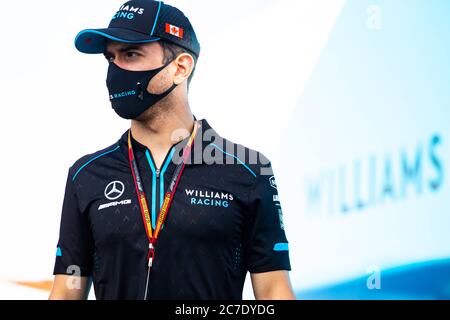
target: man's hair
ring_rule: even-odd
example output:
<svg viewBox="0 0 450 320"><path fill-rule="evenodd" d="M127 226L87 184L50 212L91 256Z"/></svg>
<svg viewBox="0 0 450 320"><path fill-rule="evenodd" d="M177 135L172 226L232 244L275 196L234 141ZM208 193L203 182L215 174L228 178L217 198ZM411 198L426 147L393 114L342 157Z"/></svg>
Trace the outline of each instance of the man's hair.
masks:
<svg viewBox="0 0 450 320"><path fill-rule="evenodd" d="M164 64L168 63L174 59L179 55L183 53L187 53L191 55L193 58L194 62L194 66L192 71L188 79L188 88L193 77L197 62L197 58L195 54L189 50L186 49L171 42L163 40L161 40L157 42L159 42L163 50L163 62Z"/></svg>

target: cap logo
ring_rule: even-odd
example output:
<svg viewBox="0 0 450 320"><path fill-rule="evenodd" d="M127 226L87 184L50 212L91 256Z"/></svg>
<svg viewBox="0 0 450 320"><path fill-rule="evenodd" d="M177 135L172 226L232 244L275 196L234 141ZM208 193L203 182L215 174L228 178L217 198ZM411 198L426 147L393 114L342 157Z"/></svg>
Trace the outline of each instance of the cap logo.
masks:
<svg viewBox="0 0 450 320"><path fill-rule="evenodd" d="M122 5L119 10L120 11L124 11L133 12L139 14L143 14L144 10L144 8L135 7L127 5Z"/></svg>
<svg viewBox="0 0 450 320"><path fill-rule="evenodd" d="M130 20L134 19L136 13L137 14L142 15L144 12L144 8L135 7L127 5L122 5L117 13L113 16L112 20L119 18L125 18Z"/></svg>
<svg viewBox="0 0 450 320"><path fill-rule="evenodd" d="M184 33L184 29L170 24L168 23L166 23L165 28L166 33L168 33L181 39L183 38Z"/></svg>

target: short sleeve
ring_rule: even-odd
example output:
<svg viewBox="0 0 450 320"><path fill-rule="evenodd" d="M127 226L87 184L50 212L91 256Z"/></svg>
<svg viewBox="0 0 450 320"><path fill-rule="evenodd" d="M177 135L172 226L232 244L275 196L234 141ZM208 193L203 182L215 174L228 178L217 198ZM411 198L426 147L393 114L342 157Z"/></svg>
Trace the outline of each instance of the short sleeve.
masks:
<svg viewBox="0 0 450 320"><path fill-rule="evenodd" d="M291 270L288 247L288 243L284 229L282 208L278 196L277 187L270 163L257 175L256 180L249 193L249 215L246 225L244 247L244 252L248 270L252 273L266 272L277 270Z"/></svg>
<svg viewBox="0 0 450 320"><path fill-rule="evenodd" d="M58 244L57 243L56 257L53 274L64 274L71 275L90 276L92 272L94 246L93 245L92 236L90 232L88 217L80 211L79 206L74 188L74 184L69 170L66 184L62 210Z"/></svg>

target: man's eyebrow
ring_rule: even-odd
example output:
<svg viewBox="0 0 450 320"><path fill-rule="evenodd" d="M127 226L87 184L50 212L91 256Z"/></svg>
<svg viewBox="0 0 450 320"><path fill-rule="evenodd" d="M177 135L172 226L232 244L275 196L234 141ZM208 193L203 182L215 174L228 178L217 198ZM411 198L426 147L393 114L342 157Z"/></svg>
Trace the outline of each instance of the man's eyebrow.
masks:
<svg viewBox="0 0 450 320"><path fill-rule="evenodd" d="M142 48L140 46L136 45L127 45L119 49L119 52L123 53L131 50L142 50ZM107 50L103 53L106 57L107 55L111 55L113 54L109 51Z"/></svg>

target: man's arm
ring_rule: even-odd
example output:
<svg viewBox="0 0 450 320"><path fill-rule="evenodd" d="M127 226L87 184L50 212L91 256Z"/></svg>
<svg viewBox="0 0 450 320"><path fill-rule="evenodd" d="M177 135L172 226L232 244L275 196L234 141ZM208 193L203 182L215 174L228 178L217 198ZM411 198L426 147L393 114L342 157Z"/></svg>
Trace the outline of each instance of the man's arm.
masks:
<svg viewBox="0 0 450 320"><path fill-rule="evenodd" d="M251 278L253 289L254 294L256 300L295 300L296 298L292 288L290 282L288 271L284 270L279 270L275 271L266 272L258 273L251 273Z"/></svg>
<svg viewBox="0 0 450 320"><path fill-rule="evenodd" d="M49 300L86 300L88 296L90 287L89 277L84 277L65 275L60 274L55 276L52 290L49 297Z"/></svg>
<svg viewBox="0 0 450 320"><path fill-rule="evenodd" d="M69 170L67 177L65 192L61 217L60 228L53 273L55 276L52 290L48 299L87 299L91 283L91 277L93 273L93 268L95 247L90 227L87 211L82 211L79 204L79 199L75 189L74 173L75 169L73 165Z"/></svg>

